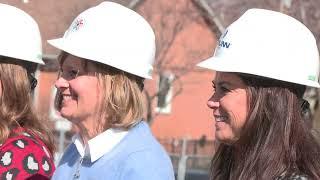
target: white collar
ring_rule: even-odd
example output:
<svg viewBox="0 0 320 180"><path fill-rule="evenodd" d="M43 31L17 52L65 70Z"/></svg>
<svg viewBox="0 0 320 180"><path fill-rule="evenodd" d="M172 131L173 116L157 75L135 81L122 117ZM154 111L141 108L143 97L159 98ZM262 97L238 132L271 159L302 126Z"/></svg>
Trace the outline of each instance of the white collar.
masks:
<svg viewBox="0 0 320 180"><path fill-rule="evenodd" d="M72 140L76 147L81 157L90 157L92 163L93 162L94 162L105 154L109 152L127 135L128 131L126 131L118 129L108 129L95 137L89 140L87 144L83 145L81 137L78 133L74 136L73 136Z"/></svg>

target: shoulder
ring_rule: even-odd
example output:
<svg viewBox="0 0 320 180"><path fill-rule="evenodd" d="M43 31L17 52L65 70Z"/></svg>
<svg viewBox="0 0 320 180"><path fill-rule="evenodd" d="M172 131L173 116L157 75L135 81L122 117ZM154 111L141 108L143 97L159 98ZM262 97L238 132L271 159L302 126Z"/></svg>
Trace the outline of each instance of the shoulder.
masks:
<svg viewBox="0 0 320 180"><path fill-rule="evenodd" d="M173 180L174 178L174 174L172 164L170 158L166 155L156 153L147 149L146 149L144 150L143 150L131 153L127 158L124 163L122 177L121 179L138 179L145 180L149 179L160 180Z"/></svg>
<svg viewBox="0 0 320 180"><path fill-rule="evenodd" d="M8 139L1 145L0 150L0 176L5 177L9 175L16 178L27 177L34 177L35 174L38 177L51 177L54 170L53 158L52 157L48 150L40 140L31 134L26 132L23 132L18 135Z"/></svg>
<svg viewBox="0 0 320 180"><path fill-rule="evenodd" d="M164 149L154 137L151 132L147 124L143 122L141 122L129 130L128 134L113 151L109 156L114 155L112 159L114 160L117 159L118 163L119 171L121 180L135 180L133 179L146 180L152 179L155 180L174 180L174 174L172 164L170 159L168 155Z"/></svg>
<svg viewBox="0 0 320 180"><path fill-rule="evenodd" d="M136 149L151 149L158 150L162 151L163 149L159 142L156 139L153 135L150 129L148 124L144 122L139 122L138 124L131 129L130 129L126 138L124 138L124 141L129 144L130 142L131 146L136 147Z"/></svg>
<svg viewBox="0 0 320 180"><path fill-rule="evenodd" d="M151 133L148 128L148 126L143 123L139 123L140 127L138 127L135 129L130 130L128 136L123 139L122 141L115 150L119 151L123 156L124 157L126 157L128 161L132 161L135 162L135 160L140 160L138 159L142 157L143 161L151 161L159 163L171 163L170 159L167 153L160 143L157 140Z"/></svg>

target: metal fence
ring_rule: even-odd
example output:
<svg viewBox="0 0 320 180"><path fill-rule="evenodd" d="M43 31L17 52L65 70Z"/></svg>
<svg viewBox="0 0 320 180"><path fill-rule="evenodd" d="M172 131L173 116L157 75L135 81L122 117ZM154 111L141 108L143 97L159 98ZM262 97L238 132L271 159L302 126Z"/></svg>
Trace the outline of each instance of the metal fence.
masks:
<svg viewBox="0 0 320 180"><path fill-rule="evenodd" d="M211 159L214 153L215 149L215 145L214 141L206 141L204 137L199 140L177 139L159 139L160 143L164 146L171 158L173 165L176 177L177 180L207 180L209 176L208 175Z"/></svg>

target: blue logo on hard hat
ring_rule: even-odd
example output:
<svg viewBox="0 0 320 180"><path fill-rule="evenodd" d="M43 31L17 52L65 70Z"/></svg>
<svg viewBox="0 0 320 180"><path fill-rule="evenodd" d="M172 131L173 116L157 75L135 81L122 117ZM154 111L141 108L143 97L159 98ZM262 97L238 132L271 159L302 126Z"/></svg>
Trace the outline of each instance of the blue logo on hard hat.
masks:
<svg viewBox="0 0 320 180"><path fill-rule="evenodd" d="M224 37L228 34L228 30L226 30L223 35L222 35L220 39L226 38Z"/></svg>
<svg viewBox="0 0 320 180"><path fill-rule="evenodd" d="M228 41L223 41L223 40L226 36L228 34L228 30L226 30L222 36L220 38L218 42L218 46L224 48L229 48L231 44L232 43L226 42Z"/></svg>
<svg viewBox="0 0 320 180"><path fill-rule="evenodd" d="M230 47L231 43L225 41L219 40L219 47L228 48Z"/></svg>

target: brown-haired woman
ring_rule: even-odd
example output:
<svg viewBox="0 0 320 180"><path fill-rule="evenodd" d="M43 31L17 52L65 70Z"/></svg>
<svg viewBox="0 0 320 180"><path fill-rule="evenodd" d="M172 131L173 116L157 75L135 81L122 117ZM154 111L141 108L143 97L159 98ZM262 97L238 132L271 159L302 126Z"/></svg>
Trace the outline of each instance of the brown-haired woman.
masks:
<svg viewBox="0 0 320 180"><path fill-rule="evenodd" d="M99 5L88 9L78 15L62 38L48 41L50 44L62 50L59 60L60 66L59 76L55 84L57 89L56 108L62 116L72 122L79 130L79 134L73 137L73 142L66 149L52 179L88 179L145 180L174 180L174 175L170 159L162 147L153 136L148 126L142 119L144 109L142 92L145 78L151 79L152 68L155 50L155 39L153 30L147 22L137 13L121 5L110 2L104 2Z"/></svg>
<svg viewBox="0 0 320 180"><path fill-rule="evenodd" d="M319 70L319 55L315 39L311 32L301 23L293 18L278 12L260 9L250 9L236 21L229 26L219 40L219 44L215 51L214 56L199 64L200 67L216 70L216 74L212 82L213 88L213 95L208 101L208 107L212 109L216 129L215 136L220 144L213 158L211 166L211 179L219 180L234 179L238 180L259 179L265 180L276 179L320 179L320 145L315 136L311 133L309 116L305 113L309 110L308 102L302 98L307 86L319 88L318 78Z"/></svg>
<svg viewBox="0 0 320 180"><path fill-rule="evenodd" d="M38 64L43 64L41 57L41 39L38 27L35 21L27 14L21 10L5 4L0 4L0 17L11 17L0 19L1 26L0 31L0 81L1 85L0 90L0 167L0 175L1 179L32 179L36 178L43 179L50 179L55 168L53 162L52 151L53 153L53 143L50 133L48 129L35 113L32 103L32 95L37 82L34 77L34 73Z"/></svg>

